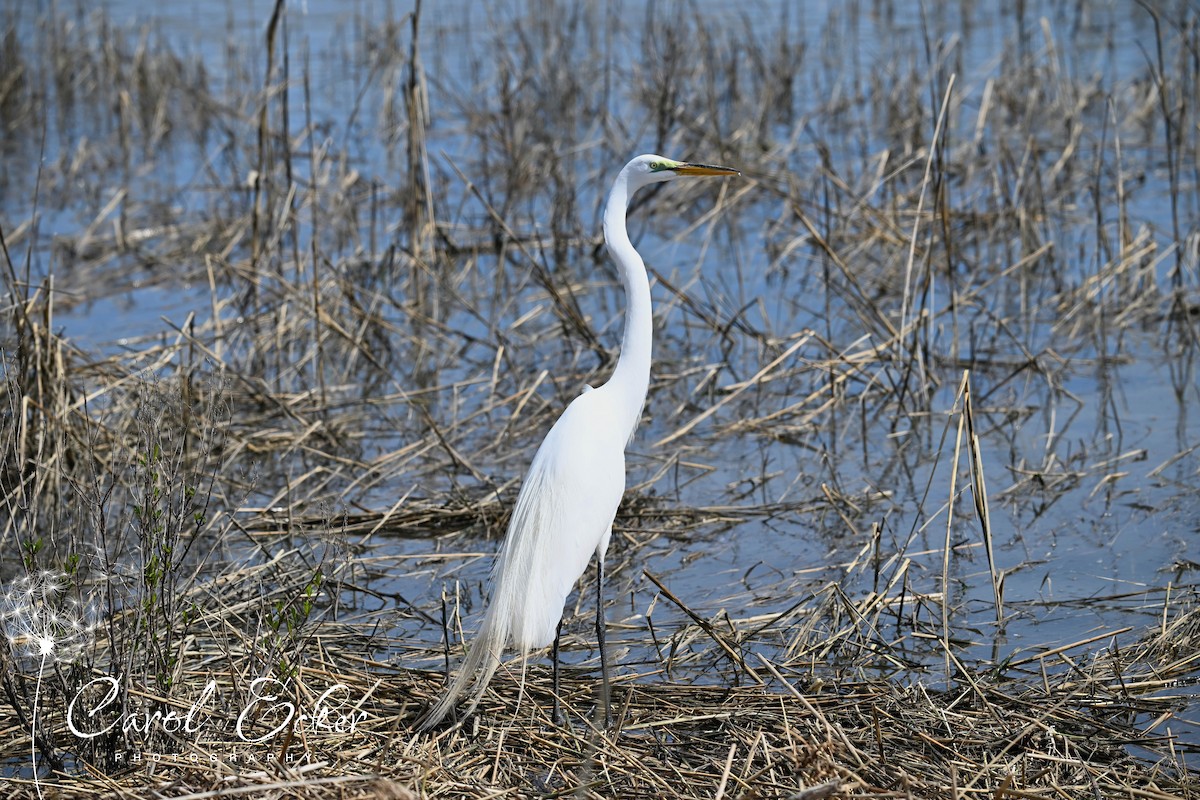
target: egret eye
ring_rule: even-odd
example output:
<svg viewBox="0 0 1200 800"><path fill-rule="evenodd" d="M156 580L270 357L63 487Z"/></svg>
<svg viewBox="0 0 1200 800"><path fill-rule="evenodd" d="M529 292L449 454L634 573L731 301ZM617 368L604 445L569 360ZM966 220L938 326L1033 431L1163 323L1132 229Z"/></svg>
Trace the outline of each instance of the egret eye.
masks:
<svg viewBox="0 0 1200 800"><path fill-rule="evenodd" d="M662 170L664 166L662 162L658 161L654 161L649 164L651 171L658 171Z"/></svg>

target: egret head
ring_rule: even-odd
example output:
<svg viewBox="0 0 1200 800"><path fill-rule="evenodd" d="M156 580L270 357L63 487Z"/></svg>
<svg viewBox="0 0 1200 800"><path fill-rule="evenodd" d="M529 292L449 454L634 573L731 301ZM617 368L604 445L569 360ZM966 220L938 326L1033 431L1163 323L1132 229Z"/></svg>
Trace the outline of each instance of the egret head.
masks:
<svg viewBox="0 0 1200 800"><path fill-rule="evenodd" d="M692 176L715 176L740 174L738 170L725 167L677 161L658 155L649 154L636 157L625 168L632 188L675 179L679 177Z"/></svg>

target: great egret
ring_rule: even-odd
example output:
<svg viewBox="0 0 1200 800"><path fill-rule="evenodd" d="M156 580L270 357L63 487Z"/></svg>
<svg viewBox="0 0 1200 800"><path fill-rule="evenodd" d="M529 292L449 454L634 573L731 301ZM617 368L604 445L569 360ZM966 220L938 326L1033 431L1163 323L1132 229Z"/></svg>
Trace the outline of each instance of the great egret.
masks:
<svg viewBox="0 0 1200 800"><path fill-rule="evenodd" d="M565 599L595 552L598 562L596 627L603 677L603 700L608 717L608 679L604 640L603 591L604 560L616 512L625 488L624 451L637 426L647 394L651 365L652 323L650 286L643 261L631 243L625 226L629 198L641 187L685 176L736 175L735 169L676 161L657 155L640 155L621 169L607 198L603 221L605 242L618 267L626 296L627 308L621 352L610 380L594 390L588 387L569 404L539 447L517 498L506 536L493 569L491 597L479 630L447 692L419 723L426 730L442 720L472 685L475 694L467 713L474 709L499 665L504 648L511 643L522 655L522 666L529 651L555 644L555 688L557 696L557 645Z"/></svg>

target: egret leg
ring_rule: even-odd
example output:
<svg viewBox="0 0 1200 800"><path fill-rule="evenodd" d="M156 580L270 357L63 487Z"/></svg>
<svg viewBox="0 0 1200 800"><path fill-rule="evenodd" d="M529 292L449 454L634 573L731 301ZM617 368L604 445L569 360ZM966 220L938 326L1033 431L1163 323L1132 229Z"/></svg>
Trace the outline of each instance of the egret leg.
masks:
<svg viewBox="0 0 1200 800"><path fill-rule="evenodd" d="M598 644L600 652L601 668L602 673L601 700L604 710L605 726L610 729L612 725L612 717L610 703L610 685L605 640L605 621L603 599L604 571L604 563L603 558L598 558L598 567L596 617L596 628Z"/></svg>
<svg viewBox="0 0 1200 800"><path fill-rule="evenodd" d="M552 720L555 725L563 725L563 716L560 701L560 673L559 650L562 626L563 622L560 617L557 628L552 649L553 679L553 705Z"/></svg>

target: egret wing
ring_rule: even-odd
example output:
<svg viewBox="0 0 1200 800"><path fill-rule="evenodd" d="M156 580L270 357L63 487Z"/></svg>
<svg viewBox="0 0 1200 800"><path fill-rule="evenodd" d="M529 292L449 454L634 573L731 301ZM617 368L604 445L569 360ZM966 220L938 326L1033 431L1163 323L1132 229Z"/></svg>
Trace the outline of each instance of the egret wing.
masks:
<svg viewBox="0 0 1200 800"><path fill-rule="evenodd" d="M492 603L498 613L507 615L512 643L523 650L547 646L553 641L567 595L586 568L592 554L606 550L613 520L625 486L624 452L625 434L618 426L603 388L583 393L571 403L547 435L534 458L515 505L505 542L496 565Z"/></svg>

